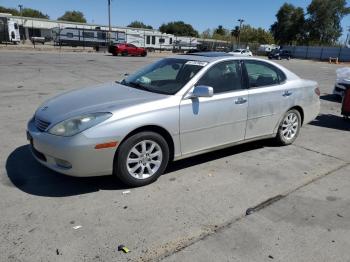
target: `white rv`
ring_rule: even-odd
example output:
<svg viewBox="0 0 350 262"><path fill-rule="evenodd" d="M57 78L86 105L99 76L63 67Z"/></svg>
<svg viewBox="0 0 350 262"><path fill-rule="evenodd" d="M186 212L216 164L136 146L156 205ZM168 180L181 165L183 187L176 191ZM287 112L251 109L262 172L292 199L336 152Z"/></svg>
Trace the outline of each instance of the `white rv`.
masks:
<svg viewBox="0 0 350 262"><path fill-rule="evenodd" d="M20 42L20 40L19 25L13 19L9 17L3 16L4 17L0 17L0 43L5 42L10 42L16 44Z"/></svg>

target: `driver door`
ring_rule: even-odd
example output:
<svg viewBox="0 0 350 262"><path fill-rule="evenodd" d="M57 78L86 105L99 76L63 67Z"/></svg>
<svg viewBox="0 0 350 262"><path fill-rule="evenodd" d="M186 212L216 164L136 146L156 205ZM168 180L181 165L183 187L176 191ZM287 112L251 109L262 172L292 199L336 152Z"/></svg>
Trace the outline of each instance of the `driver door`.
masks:
<svg viewBox="0 0 350 262"><path fill-rule="evenodd" d="M214 91L213 97L185 98L180 102L180 130L181 150L183 155L194 153L216 147L239 141L244 139L247 118L248 100L248 92L242 83L240 60L232 60L217 63L206 72L196 85L203 85L212 87Z"/></svg>

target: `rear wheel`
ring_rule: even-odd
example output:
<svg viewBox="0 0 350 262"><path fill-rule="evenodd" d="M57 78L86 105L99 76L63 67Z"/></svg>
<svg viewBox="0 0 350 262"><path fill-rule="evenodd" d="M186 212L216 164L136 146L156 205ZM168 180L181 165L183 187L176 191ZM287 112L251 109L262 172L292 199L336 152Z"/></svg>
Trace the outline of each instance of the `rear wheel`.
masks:
<svg viewBox="0 0 350 262"><path fill-rule="evenodd" d="M142 57L146 57L147 56L147 52L143 52L141 55Z"/></svg>
<svg viewBox="0 0 350 262"><path fill-rule="evenodd" d="M114 170L115 175L124 183L130 186L138 187L139 186L143 186L151 183L158 179L158 178L164 171L168 163L169 157L169 148L165 139L159 134L152 132L141 132L130 137L120 145L116 155Z"/></svg>
<svg viewBox="0 0 350 262"><path fill-rule="evenodd" d="M298 137L301 125L301 118L300 114L297 110L293 109L291 110L290 110L284 115L283 119L280 124L276 138L278 144L283 145L289 145L293 143L296 139Z"/></svg>

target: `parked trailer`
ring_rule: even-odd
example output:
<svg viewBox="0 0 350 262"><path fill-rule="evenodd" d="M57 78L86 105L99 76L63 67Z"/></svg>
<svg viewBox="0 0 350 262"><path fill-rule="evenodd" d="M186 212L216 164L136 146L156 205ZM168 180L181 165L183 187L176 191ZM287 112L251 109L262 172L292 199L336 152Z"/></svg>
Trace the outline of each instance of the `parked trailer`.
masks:
<svg viewBox="0 0 350 262"><path fill-rule="evenodd" d="M76 46L81 46L98 48L102 46L107 47L110 42L115 43L123 43L126 41L125 32L119 31L112 31L109 37L109 33L107 30L95 29L67 28L53 28L52 30L53 40L55 45Z"/></svg>
<svg viewBox="0 0 350 262"><path fill-rule="evenodd" d="M20 38L19 27L17 23L11 18L7 17L0 17L0 43L6 42L10 42L16 44L20 42Z"/></svg>

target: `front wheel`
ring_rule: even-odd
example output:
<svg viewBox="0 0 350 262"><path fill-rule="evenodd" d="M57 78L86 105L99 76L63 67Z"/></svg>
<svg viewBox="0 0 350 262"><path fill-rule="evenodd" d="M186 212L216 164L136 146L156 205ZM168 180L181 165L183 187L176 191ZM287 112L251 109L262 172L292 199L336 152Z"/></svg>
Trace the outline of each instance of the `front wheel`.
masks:
<svg viewBox="0 0 350 262"><path fill-rule="evenodd" d="M130 137L121 144L117 152L114 169L114 173L123 183L134 187L143 186L151 183L158 179L159 176L164 172L169 160L169 148L165 139L159 134L152 132L141 132Z"/></svg>
<svg viewBox="0 0 350 262"><path fill-rule="evenodd" d="M122 54L122 56L128 56L128 51L123 51Z"/></svg>
<svg viewBox="0 0 350 262"><path fill-rule="evenodd" d="M278 144L283 145L289 145L293 143L296 139L298 137L301 125L301 118L300 114L297 110L293 109L291 110L290 110L284 115L283 119L280 124L277 134L276 139Z"/></svg>

